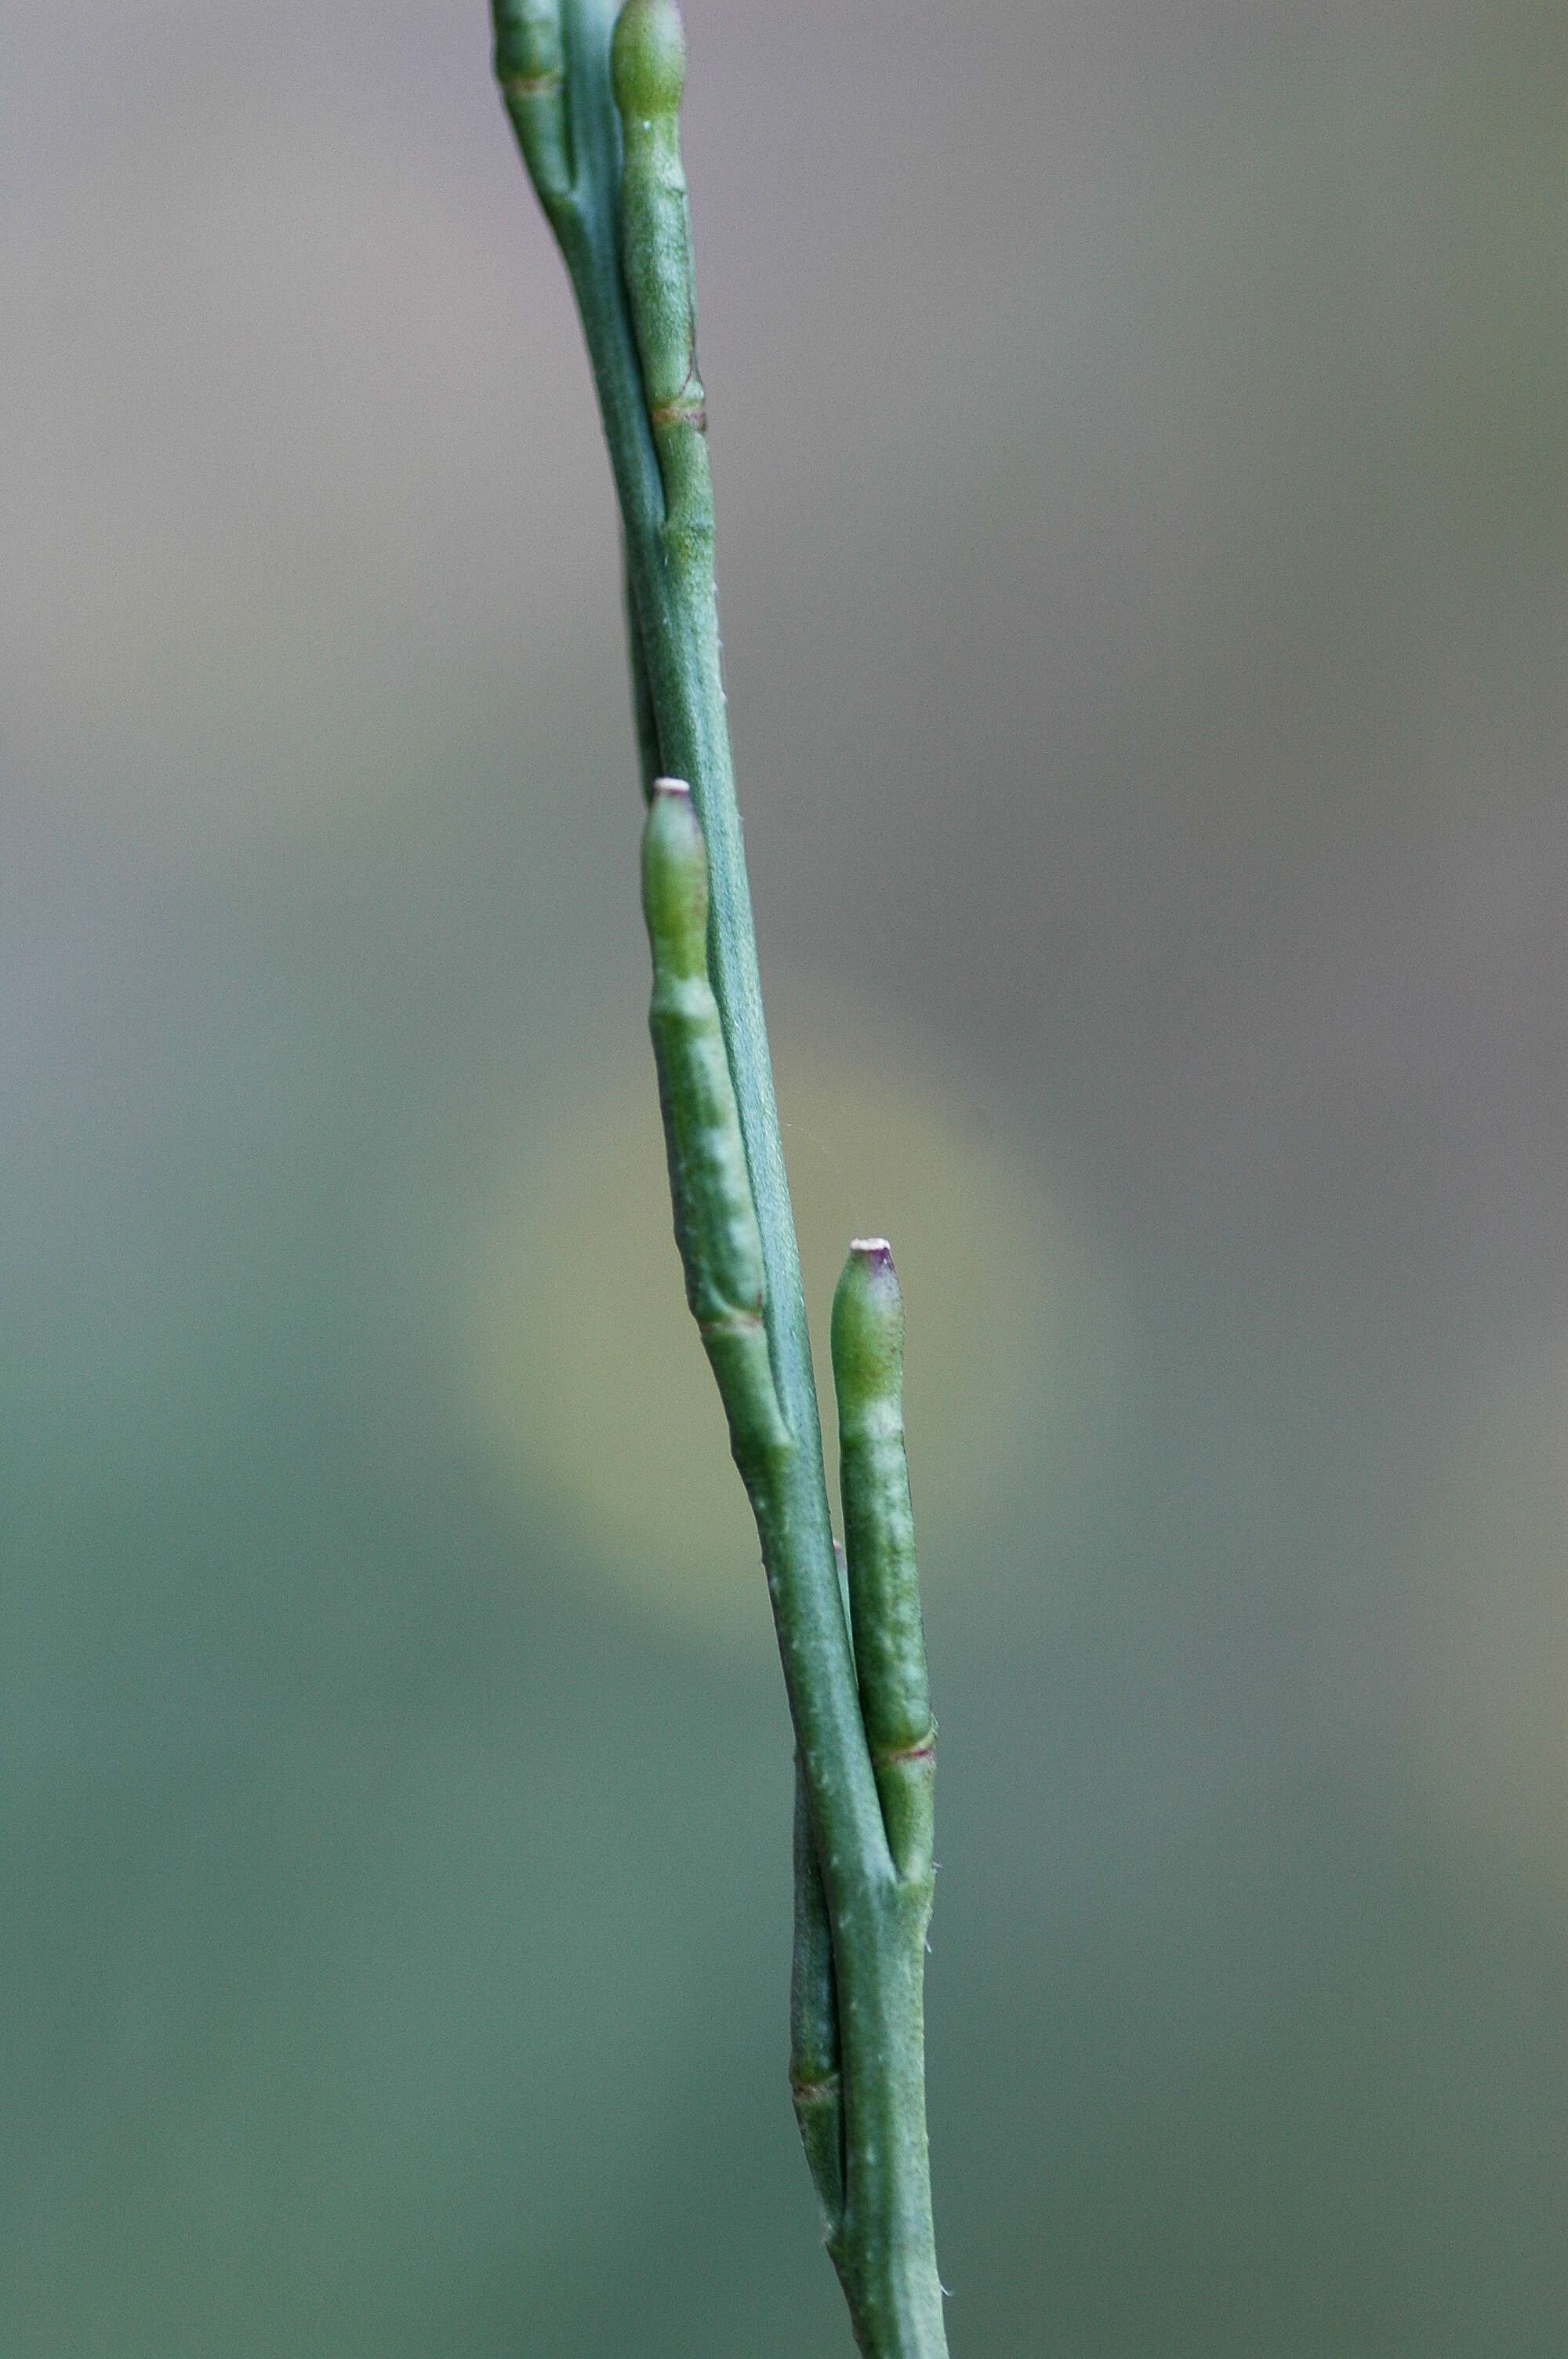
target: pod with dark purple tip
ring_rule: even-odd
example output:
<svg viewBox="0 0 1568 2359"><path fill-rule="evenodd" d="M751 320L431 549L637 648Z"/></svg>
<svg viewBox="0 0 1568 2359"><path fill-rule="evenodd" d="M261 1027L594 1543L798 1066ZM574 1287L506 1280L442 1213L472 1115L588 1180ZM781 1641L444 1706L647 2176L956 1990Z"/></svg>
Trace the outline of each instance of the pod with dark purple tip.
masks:
<svg viewBox="0 0 1568 2359"><path fill-rule="evenodd" d="M663 777L654 780L643 837L641 888L654 967L649 1024L655 1059L676 1239L682 1259L687 1299L714 1370L728 1418L733 1452L750 1492L766 1482L773 1454L788 1440L774 1388L763 1310L764 1276L761 1239L726 1049L708 965L708 876L706 846L686 783Z"/></svg>
<svg viewBox="0 0 1568 2359"><path fill-rule="evenodd" d="M840 1485L854 1650L862 1713L892 1857L902 1877L927 1879L931 1870L935 1743L904 1441L902 1393L904 1322L902 1293L885 1239L855 1240L832 1304L831 1351L839 1425Z"/></svg>

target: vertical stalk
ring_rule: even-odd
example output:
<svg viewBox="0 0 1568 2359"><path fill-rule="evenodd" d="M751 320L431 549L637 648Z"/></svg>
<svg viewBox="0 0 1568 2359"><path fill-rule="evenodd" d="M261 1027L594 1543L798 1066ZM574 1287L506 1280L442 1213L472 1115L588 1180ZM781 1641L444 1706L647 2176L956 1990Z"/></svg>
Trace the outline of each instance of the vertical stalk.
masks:
<svg viewBox="0 0 1568 2359"><path fill-rule="evenodd" d="M643 847L643 898L654 959L653 1031L676 1226L691 1306L714 1367L758 1528L798 1751L796 1954L792 1999L792 2071L805 2142L860 2347L878 2359L946 2359L931 2218L924 2093L923 1977L930 1866L911 1876L887 1802L887 1763L874 1757L835 1560L799 1262L775 1106L719 658L705 402L697 367L690 221L677 133L687 49L675 0L628 0L612 23L612 0L494 0L497 76L531 177L561 246L582 316L622 519L634 714L648 817Z"/></svg>

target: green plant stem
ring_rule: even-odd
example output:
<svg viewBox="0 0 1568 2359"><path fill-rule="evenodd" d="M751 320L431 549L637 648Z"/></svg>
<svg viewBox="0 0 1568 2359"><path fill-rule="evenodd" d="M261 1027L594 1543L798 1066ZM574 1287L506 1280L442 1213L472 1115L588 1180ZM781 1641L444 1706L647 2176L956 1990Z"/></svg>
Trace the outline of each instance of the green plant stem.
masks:
<svg viewBox="0 0 1568 2359"><path fill-rule="evenodd" d="M713 576L713 513L695 346L689 230L676 124L685 62L678 15L667 0L628 0L611 59L611 0L495 0L497 74L527 164L572 277L593 370L623 524L635 723L652 830L660 809L649 769L688 783L705 854L706 959L760 1252L763 1358L730 1352L733 1331L714 1318L704 1330L758 1526L797 1747L806 1820L827 1914L842 2085L843 2181L841 2201L827 2164L806 2140L859 2343L878 2359L938 2359L946 2351L932 2234L924 2094L923 1974L928 1896L913 1892L890 1847L837 1573L802 1285L774 1098L721 674ZM707 1216L698 1201L683 1229L682 1173L707 1167L677 1151L661 1061L677 1230L693 1292L688 1241ZM723 1115L708 1096L693 1115L695 1136Z"/></svg>
<svg viewBox="0 0 1568 2359"><path fill-rule="evenodd" d="M795 1761L793 1848L795 1907L790 2019L790 2084L797 2125L821 2207L825 2241L839 2267L845 2199L844 2103L831 1922L818 1862L807 1790L798 1755Z"/></svg>
<svg viewBox="0 0 1568 2359"><path fill-rule="evenodd" d="M623 568L624 600L633 728L644 805L651 801L655 779L665 771L658 739L658 728L643 647L642 627L637 610L636 596L628 562Z"/></svg>

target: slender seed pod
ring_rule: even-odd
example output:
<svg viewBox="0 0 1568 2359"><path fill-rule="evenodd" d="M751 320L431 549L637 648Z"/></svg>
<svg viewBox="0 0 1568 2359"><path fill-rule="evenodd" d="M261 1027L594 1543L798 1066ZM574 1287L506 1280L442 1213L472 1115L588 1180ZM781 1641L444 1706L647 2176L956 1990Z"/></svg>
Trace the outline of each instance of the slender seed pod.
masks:
<svg viewBox="0 0 1568 2359"><path fill-rule="evenodd" d="M541 201L551 215L570 197L573 175L566 83L566 60L559 0L493 0L495 73L527 168Z"/></svg>
<svg viewBox="0 0 1568 2359"><path fill-rule="evenodd" d="M823 2215L825 2237L830 2249L836 2249L842 2224L844 2199L844 2113L837 1993L830 1921L820 1872L806 1782L797 1756L795 1780L794 1853L795 1918L790 2002L790 2083L795 2116Z"/></svg>
<svg viewBox="0 0 1568 2359"><path fill-rule="evenodd" d="M665 1117L676 1218L690 1308L700 1323L761 1314L763 1286L762 1256L725 1053L707 963L708 877L706 848L687 785L663 777L655 780L643 840L643 907L653 956L654 984L650 1017Z"/></svg>
<svg viewBox="0 0 1568 2359"><path fill-rule="evenodd" d="M680 148L678 117L687 62L684 32L676 0L627 0L617 20L611 49L612 87L624 134L621 204L623 271L641 361L650 419L663 474L670 528L687 542L711 541L711 494L707 460L705 397L697 366L694 261L688 196Z"/></svg>
<svg viewBox="0 0 1568 2359"><path fill-rule="evenodd" d="M717 1003L709 981L707 955L708 894L707 851L685 782L655 779L642 842L643 906L652 951L654 976L649 1021L656 1064L676 1229L689 1302L716 1375L730 1423L733 1452L752 1497L768 1478L773 1455L789 1438L777 1403L763 1315L763 1266L761 1240Z"/></svg>
<svg viewBox="0 0 1568 2359"><path fill-rule="evenodd" d="M839 1421L840 1482L854 1648L862 1712L892 1856L903 1876L918 1879L930 1874L935 1745L903 1434L902 1385L904 1320L902 1295L886 1240L854 1240L833 1301L831 1352Z"/></svg>

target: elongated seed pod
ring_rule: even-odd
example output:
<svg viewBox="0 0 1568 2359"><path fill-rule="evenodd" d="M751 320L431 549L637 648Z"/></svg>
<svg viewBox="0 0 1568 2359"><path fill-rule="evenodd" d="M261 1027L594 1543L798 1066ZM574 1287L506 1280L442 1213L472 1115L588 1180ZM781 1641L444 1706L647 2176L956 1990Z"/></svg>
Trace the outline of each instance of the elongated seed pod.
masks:
<svg viewBox="0 0 1568 2359"><path fill-rule="evenodd" d="M790 2076L793 2104L807 2161L822 2211L826 2241L834 2248L842 2225L844 2196L844 2116L838 2003L830 1921L822 1881L805 1779L797 1756L795 1782L794 1854L795 1913L790 2006L791 2044Z"/></svg>
<svg viewBox="0 0 1568 2359"><path fill-rule="evenodd" d="M750 1492L766 1482L773 1452L788 1439L775 1394L764 1320L762 1245L722 1032L706 961L708 889L706 845L685 782L659 777L654 785L643 841L643 902L654 973L649 1018L658 1078L676 1230L689 1302L716 1375L730 1423L732 1449Z"/></svg>
<svg viewBox="0 0 1568 2359"><path fill-rule="evenodd" d="M624 134L621 202L623 269L671 527L679 534L705 538L711 535L711 495L707 461L705 397L697 365L694 263L688 195L680 149L678 117L687 65L685 36L676 0L627 0L617 20L611 49L612 87Z"/></svg>
<svg viewBox="0 0 1568 2359"><path fill-rule="evenodd" d="M643 842L643 905L654 969L650 1016L665 1115L676 1221L690 1308L700 1323L761 1314L763 1285L762 1255L723 1042L708 977L707 950L708 892L706 847L687 785L662 777L654 781Z"/></svg>
<svg viewBox="0 0 1568 2359"><path fill-rule="evenodd" d="M890 1248L884 1239L854 1240L833 1301L831 1351L839 1422L840 1484L855 1657L862 1712L892 1856L902 1875L916 1878L930 1872L935 1745L904 1442L902 1400L904 1310Z"/></svg>
<svg viewBox="0 0 1568 2359"><path fill-rule="evenodd" d="M542 202L551 214L570 196L572 163L566 87L566 58L559 0L493 0L495 73L529 173Z"/></svg>

